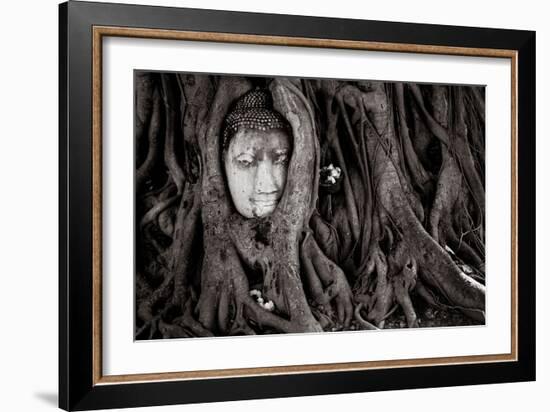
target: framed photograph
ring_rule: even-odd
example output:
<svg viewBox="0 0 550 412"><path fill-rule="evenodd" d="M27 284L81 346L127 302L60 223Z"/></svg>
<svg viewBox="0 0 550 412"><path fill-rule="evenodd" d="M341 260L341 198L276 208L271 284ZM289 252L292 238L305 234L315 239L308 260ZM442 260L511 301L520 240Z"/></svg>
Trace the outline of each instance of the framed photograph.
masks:
<svg viewBox="0 0 550 412"><path fill-rule="evenodd" d="M60 5L60 273L59 406L67 411L524 381L535 380L535 32L417 24L70 1Z"/></svg>

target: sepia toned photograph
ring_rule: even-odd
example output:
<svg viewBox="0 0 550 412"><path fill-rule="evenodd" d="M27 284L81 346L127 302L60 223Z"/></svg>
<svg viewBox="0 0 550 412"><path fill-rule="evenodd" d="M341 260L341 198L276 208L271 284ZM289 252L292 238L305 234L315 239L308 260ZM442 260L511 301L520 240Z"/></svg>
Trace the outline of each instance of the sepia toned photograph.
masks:
<svg viewBox="0 0 550 412"><path fill-rule="evenodd" d="M426 84L370 80L351 80L139 71L134 71L135 314L135 340L225 336L386 330L390 329L475 326L485 324L485 86L479 85Z"/></svg>

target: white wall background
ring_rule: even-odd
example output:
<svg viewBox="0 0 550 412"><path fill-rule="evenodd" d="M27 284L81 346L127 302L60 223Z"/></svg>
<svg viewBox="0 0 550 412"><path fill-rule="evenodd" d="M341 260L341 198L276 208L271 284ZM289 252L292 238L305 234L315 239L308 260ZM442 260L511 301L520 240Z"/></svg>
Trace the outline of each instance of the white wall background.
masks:
<svg viewBox="0 0 550 412"><path fill-rule="evenodd" d="M57 403L57 128L57 0L6 2L1 6L0 21L1 60L0 67L0 253L0 411L36 411L55 410ZM550 358L548 352L550 326L545 315L550 313L545 291L550 289L550 282L545 273L545 252L549 245L545 233L550 229L548 214L550 195L547 188L550 164L545 155L550 151L549 130L545 114L550 108L548 103L550 34L544 2L530 0L490 2L467 0L443 3L435 0L358 2L351 0L299 2L295 0L261 2L250 0L203 0L159 1L149 0L149 4L278 13L476 26L537 30L537 194L537 244L537 382L388 392L151 408L138 410L193 411L271 411L308 409L321 411L354 409L424 411L504 410L548 410L546 391L550 386Z"/></svg>

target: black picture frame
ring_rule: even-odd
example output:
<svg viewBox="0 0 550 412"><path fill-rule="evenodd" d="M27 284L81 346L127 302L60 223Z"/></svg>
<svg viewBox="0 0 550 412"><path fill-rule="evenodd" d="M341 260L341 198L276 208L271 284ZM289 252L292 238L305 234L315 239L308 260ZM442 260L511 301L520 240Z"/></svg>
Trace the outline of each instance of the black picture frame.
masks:
<svg viewBox="0 0 550 412"><path fill-rule="evenodd" d="M527 381L535 380L535 82L535 32L527 31L297 16L70 1L59 6L59 281L59 407L66 410L82 410L285 397L448 386ZM223 378L121 383L104 385L95 383L93 337L94 307L92 263L94 258L92 136L93 129L92 44L93 26L104 26L305 38L500 50L511 50L516 53L517 123L517 308L517 360L432 366L422 366L327 372L316 372Z"/></svg>

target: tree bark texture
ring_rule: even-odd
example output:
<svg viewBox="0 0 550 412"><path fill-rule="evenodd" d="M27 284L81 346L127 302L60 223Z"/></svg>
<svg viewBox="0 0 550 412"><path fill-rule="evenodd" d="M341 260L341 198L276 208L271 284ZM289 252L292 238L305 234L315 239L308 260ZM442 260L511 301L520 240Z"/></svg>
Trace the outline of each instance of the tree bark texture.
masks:
<svg viewBox="0 0 550 412"><path fill-rule="evenodd" d="M285 78L257 78L171 73L140 73L135 77L136 191L136 316L135 335L137 339L283 333L455 325L482 324L485 318L485 177L485 123L483 87ZM254 87L266 87L272 95L274 106L291 124L293 147L284 194L271 217L247 219L236 212L226 184L221 159L220 139L224 118L233 101ZM337 183L328 186L321 176L330 164L342 171Z"/></svg>

